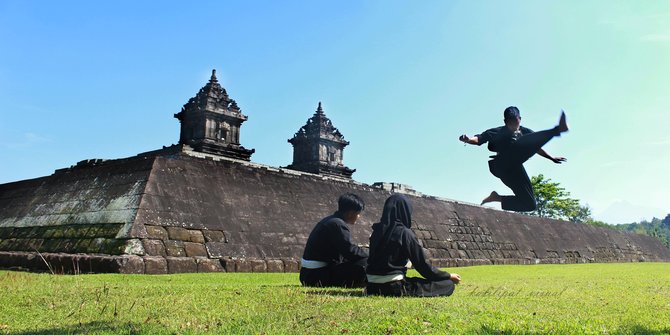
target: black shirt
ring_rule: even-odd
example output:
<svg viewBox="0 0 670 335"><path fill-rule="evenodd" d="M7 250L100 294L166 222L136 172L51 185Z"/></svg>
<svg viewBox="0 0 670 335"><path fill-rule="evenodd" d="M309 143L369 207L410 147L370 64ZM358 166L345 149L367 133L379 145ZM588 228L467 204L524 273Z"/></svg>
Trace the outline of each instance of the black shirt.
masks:
<svg viewBox="0 0 670 335"><path fill-rule="evenodd" d="M488 142L488 147L489 151L501 153L506 152L515 141L520 137L527 134L534 133L531 129L520 126L519 131L513 132L506 126L500 126L502 127L491 128L476 136L478 137L478 146Z"/></svg>
<svg viewBox="0 0 670 335"><path fill-rule="evenodd" d="M408 228L404 228L403 232L398 242L393 242L387 245L386 249L368 259L367 273L375 275L405 274L407 261L409 259L412 263L414 267L422 276L428 280L434 281L450 279L450 273L438 269L428 263L424 253L414 233Z"/></svg>
<svg viewBox="0 0 670 335"><path fill-rule="evenodd" d="M310 260L321 261L331 263L341 263L345 260L352 261L356 261L368 257L368 255L366 251L352 243L350 231L344 220L336 213L321 220L314 228L310 234L304 250L303 259Z"/></svg>

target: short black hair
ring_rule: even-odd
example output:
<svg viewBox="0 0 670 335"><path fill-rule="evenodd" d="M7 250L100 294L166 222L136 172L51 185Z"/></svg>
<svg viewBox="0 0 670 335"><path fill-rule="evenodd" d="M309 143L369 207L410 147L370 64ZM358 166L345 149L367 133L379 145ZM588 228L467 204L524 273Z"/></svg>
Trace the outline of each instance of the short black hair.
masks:
<svg viewBox="0 0 670 335"><path fill-rule="evenodd" d="M351 193L347 193L340 196L338 200L338 212L344 213L348 211L354 211L359 212L363 210L365 206L364 201L360 197L355 194Z"/></svg>
<svg viewBox="0 0 670 335"><path fill-rule="evenodd" d="M520 112L518 108L514 106L508 106L504 111L504 118L505 122L507 120L515 119L518 117L520 117Z"/></svg>

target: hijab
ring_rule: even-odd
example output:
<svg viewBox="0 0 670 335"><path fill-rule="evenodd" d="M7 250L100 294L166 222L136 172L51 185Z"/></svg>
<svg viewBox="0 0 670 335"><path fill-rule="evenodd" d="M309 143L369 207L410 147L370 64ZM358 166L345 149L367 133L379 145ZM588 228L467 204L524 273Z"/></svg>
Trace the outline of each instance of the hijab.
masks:
<svg viewBox="0 0 670 335"><path fill-rule="evenodd" d="M411 218L412 208L411 204L407 198L400 194L393 194L386 200L380 221L373 226L373 231L370 240L370 251L371 255L376 252L383 252L386 248L392 244L400 244L401 239L405 229L411 228L412 219Z"/></svg>

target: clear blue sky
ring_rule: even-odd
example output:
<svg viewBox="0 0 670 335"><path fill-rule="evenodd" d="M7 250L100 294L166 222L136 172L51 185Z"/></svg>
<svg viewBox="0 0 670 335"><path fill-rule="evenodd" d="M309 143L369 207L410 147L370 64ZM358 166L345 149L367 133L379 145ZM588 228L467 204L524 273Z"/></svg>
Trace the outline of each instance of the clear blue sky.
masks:
<svg viewBox="0 0 670 335"><path fill-rule="evenodd" d="M484 147L465 146L456 139L462 133L472 135L502 123L502 110L511 104L520 107L524 126L537 130L554 126L561 108L566 109L572 130L544 147L550 154L569 158L562 166L537 156L525 165L530 175L545 174L592 208L595 217L615 224L670 214L670 135L670 1L256 1L1 1L0 13L0 183L40 177L84 159L126 157L178 142L179 122L172 116L206 83L214 67L221 83L250 119L242 127L241 142L245 147L257 149L251 161L274 166L290 165L293 151L288 141L322 102L326 114L351 143L344 151L345 165L357 169L353 179L366 183L392 181L407 184L426 194L477 203L493 189L506 194L509 190L486 170L488 153Z"/></svg>

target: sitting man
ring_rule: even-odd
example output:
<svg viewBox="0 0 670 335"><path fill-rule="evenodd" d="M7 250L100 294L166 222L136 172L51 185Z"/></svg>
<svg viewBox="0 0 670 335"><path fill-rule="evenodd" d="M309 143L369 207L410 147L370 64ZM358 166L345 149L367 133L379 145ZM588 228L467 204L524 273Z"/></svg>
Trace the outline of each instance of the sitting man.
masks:
<svg viewBox="0 0 670 335"><path fill-rule="evenodd" d="M324 218L315 226L309 236L301 262L300 280L303 285L321 287L328 286L351 287L363 287L366 283L366 274L365 270L368 254L365 250L352 243L351 236L348 225L354 225L364 207L363 199L354 194L348 193L339 197L338 204L338 209L334 214Z"/></svg>

